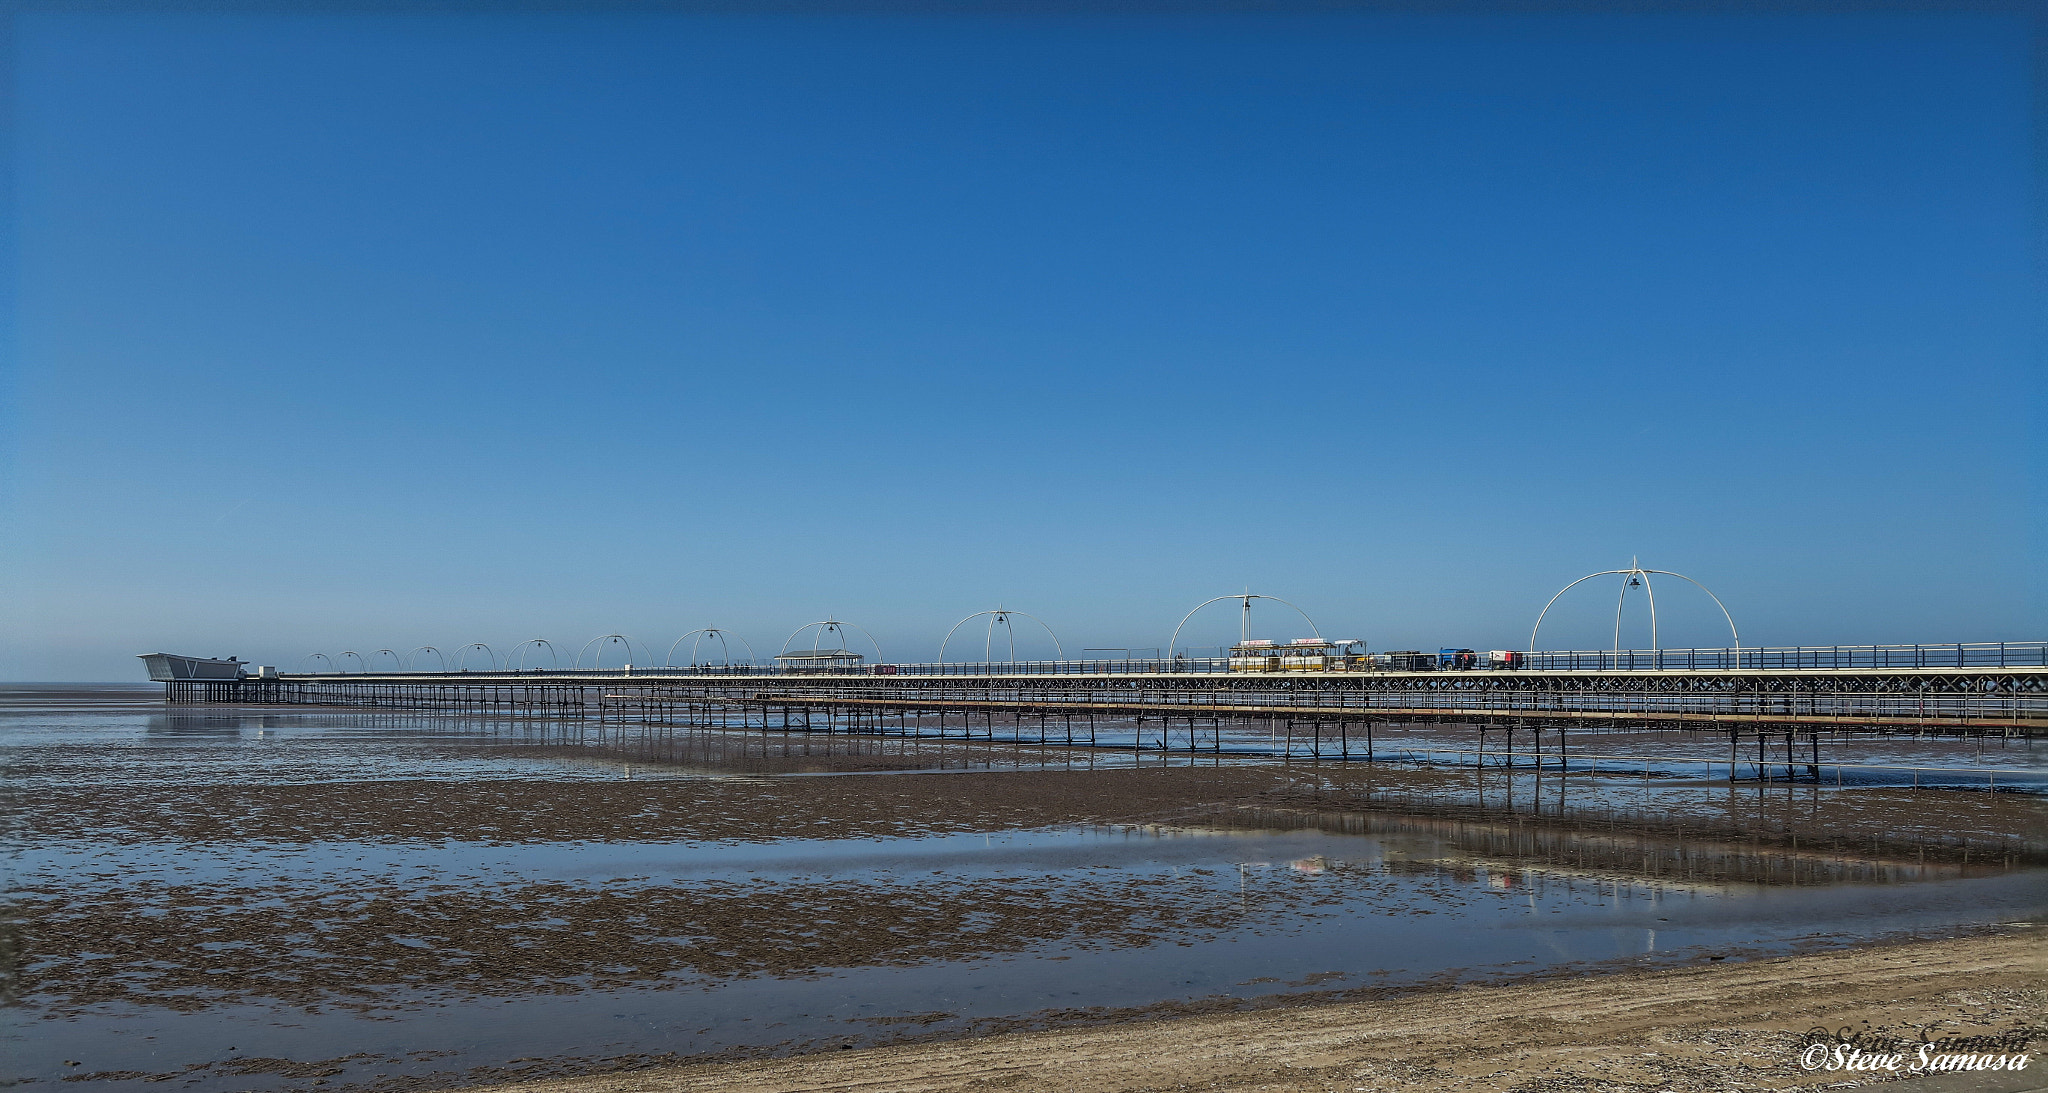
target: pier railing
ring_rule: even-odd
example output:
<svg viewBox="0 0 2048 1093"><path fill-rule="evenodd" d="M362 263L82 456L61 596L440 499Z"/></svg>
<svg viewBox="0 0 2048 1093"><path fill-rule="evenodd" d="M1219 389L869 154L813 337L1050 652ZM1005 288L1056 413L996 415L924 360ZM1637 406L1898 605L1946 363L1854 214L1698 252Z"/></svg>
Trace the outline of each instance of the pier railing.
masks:
<svg viewBox="0 0 2048 1093"><path fill-rule="evenodd" d="M1229 665L1228 658L1180 658L1164 659L1070 660L1027 660L996 662L884 663L795 668L753 664L630 667L552 671L534 668L519 670L476 670L466 673L472 676L573 674L577 676L619 678L666 675L757 677L761 676L1006 676L1029 675L1115 675L1226 672ZM328 673L318 678L347 678L358 673ZM389 675L448 675L440 672L384 673Z"/></svg>
<svg viewBox="0 0 2048 1093"><path fill-rule="evenodd" d="M1474 668L1452 669L1437 667L1434 654L1404 654L1399 668L1377 663L1345 668L1342 672L1610 672L1823 671L2003 668L2048 667L2048 641L1899 645L1859 645L1639 650L1573 650L1521 653L1505 664L1481 659ZM381 677L543 677L551 675L610 678L657 676L717 677L862 676L968 677L1193 674L1229 672L1229 658L1180 656L1172 658L1089 659L864 664L795 669L775 664L674 665L562 670L524 669L481 669L453 672L372 673ZM364 673L290 673L293 678L353 678ZM1293 669L1262 674L1277 676L1336 674Z"/></svg>
<svg viewBox="0 0 2048 1093"><path fill-rule="evenodd" d="M1878 670L2048 666L2048 641L2009 642L1896 645L1857 645L1639 650L1546 651L1521 654L1524 669L1543 671L1608 671L1843 670L1870 669Z"/></svg>

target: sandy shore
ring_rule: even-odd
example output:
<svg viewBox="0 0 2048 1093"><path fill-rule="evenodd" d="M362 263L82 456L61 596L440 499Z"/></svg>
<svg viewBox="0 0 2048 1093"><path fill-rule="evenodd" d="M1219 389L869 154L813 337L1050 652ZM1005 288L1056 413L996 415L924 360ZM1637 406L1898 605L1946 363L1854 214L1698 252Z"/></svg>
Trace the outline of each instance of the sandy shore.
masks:
<svg viewBox="0 0 2048 1093"><path fill-rule="evenodd" d="M1849 1023L2031 1022L2012 953L1980 976L1959 948L1920 983L1878 981L1863 997L1792 991L1775 1000L1752 959L2038 914L2043 798L2024 795L1546 774L1382 764L1183 763L1008 745L677 731L566 736L544 726L478 728L445 718L182 710L15 741L8 758L23 806L0 819L33 867L15 876L0 991L38 1023L15 1066L31 1080L134 1093L168 1082L207 1093L265 1090L603 1089L1457 1089L1720 1089L1784 1084L1794 1036L1859 997L1875 1000ZM1934 996L1961 981L1999 988L1982 1009ZM1499 921L1509 900L1523 933L1466 939L1469 926ZM1705 900L1674 921L1653 904L1666 896ZM1717 960L1674 978L1647 977L1649 967ZM1242 855L1172 841L1199 835ZM808 1062L763 1057L831 1049Z"/></svg>
<svg viewBox="0 0 2048 1093"><path fill-rule="evenodd" d="M1822 1087L1856 1080L1840 1073L1804 1073L1795 1064L1802 1033L1817 1026L1936 1037L2040 1027L2048 1015L2048 938L2018 927L1987 937L1923 942L1757 961L1459 990L1396 999L1275 1009L738 1063L701 1065L489 1088L506 1093L777 1093L814 1090L971 1091L1006 1089L1099 1093L1152 1090L1281 1091L1691 1091ZM1938 1081L1942 1089L2017 1090L2048 1086L2047 1040L2036 1038L2034 1064L2018 1081Z"/></svg>

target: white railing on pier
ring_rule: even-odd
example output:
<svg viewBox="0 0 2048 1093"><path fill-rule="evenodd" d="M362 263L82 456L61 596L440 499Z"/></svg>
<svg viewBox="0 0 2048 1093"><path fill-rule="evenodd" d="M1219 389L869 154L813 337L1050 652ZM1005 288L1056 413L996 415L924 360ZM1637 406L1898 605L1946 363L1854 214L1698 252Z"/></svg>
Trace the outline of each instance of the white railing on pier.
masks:
<svg viewBox="0 0 2048 1093"><path fill-rule="evenodd" d="M1884 671L2048 667L2048 641L1898 645L1856 645L1638 650L1573 650L1518 653L1500 662L1481 655L1468 668L1453 668L1433 653L1370 654L1339 669L1253 673L1277 677L1392 672L1561 672ZM603 669L487 669L377 673L378 678L526 678L556 676L595 678L669 677L860 676L967 677L1125 675L1229 673L1229 658L1179 656L1172 658L1088 659L863 664L794 669L778 665L734 664L677 666L638 666ZM361 678L368 673L291 673L296 678Z"/></svg>
<svg viewBox="0 0 2048 1093"><path fill-rule="evenodd" d="M2048 641L1894 645L1856 645L1638 650L1543 651L1521 654L1525 669L1543 671L1689 671L1880 670L2033 667L2048 667Z"/></svg>

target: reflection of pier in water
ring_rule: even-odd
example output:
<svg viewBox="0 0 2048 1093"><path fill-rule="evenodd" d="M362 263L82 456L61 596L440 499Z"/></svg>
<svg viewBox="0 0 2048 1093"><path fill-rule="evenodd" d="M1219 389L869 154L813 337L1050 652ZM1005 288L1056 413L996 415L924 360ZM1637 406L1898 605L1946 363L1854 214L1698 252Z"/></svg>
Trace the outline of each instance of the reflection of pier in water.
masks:
<svg viewBox="0 0 2048 1093"><path fill-rule="evenodd" d="M397 734L426 746L548 761L573 777L677 779L880 773L1007 771L1051 772L1170 767L1267 770L1281 776L1262 815L1278 826L1318 826L1326 820L1281 817L1355 812L1404 813L1464 824L1532 824L1561 835L1744 842L1761 849L1925 862L2048 862L2048 847L2037 838L2039 797L2031 794L1954 794L1940 809L1903 779L1842 796L1831 781L1727 780L1672 776L1638 767L1619 772L1575 759L1565 768L1489 751L1486 763L1459 765L1388 761L1347 763L1234 752L1169 750L1110 743L1110 726L1103 726L1097 747L1006 734L938 737L936 723L908 733L836 730L763 730L757 719L643 719L475 717L429 711L224 708L169 710L152 718L154 730L212 736L308 727Z"/></svg>
<svg viewBox="0 0 2048 1093"><path fill-rule="evenodd" d="M2011 853L1979 857L1975 863L1899 854L1895 845L1870 854L1871 847L1842 846L1841 839L1808 840L1808 849L1706 838L1637 833L1602 833L1583 823L1577 825L1442 818L1387 812L1318 812L1249 808L1216 815L1203 822L1228 830L1314 830L1349 835L1424 838L1437 841L1438 848L1421 857L1389 849L1382 867L1392 872L1446 872L1461 880L1511 877L1536 869L1550 876L1626 884L1654 883L1670 888L1740 883L1777 886L1908 883L1998 873L2011 865Z"/></svg>

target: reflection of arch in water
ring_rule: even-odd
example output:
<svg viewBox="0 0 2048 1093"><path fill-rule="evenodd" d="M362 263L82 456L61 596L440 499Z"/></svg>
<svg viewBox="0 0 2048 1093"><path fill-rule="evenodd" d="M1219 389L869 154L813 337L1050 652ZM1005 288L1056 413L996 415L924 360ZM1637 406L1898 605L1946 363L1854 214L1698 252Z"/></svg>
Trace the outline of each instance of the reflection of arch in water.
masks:
<svg viewBox="0 0 2048 1093"><path fill-rule="evenodd" d="M392 649L384 648L376 650L371 654L371 658L388 655L396 666L396 670L402 672L408 670L406 659Z"/></svg>
<svg viewBox="0 0 2048 1093"><path fill-rule="evenodd" d="M337 664L341 658L354 657L358 663L359 669L358 674L366 674L368 670L366 661L358 652L346 650L337 655Z"/></svg>
<svg viewBox="0 0 2048 1093"><path fill-rule="evenodd" d="M328 673L335 673L335 668L333 662L323 653L309 653L299 664L303 671L309 662L316 659L326 663Z"/></svg>
<svg viewBox="0 0 2048 1093"><path fill-rule="evenodd" d="M433 652L438 659L442 673L446 673L448 669L445 656L437 648L430 646L421 646L409 652L406 659L409 669L412 656L422 652Z"/></svg>
<svg viewBox="0 0 2048 1093"><path fill-rule="evenodd" d="M1009 662L1016 662L1014 627L1010 617L1014 616L1026 618L1044 628L1055 644L1056 659L1064 660L1063 648L1056 634L1048 624L1028 613L1000 607L974 613L962 619L953 626L942 640L938 658L938 663L944 663L947 644L958 629L975 618L986 616L990 617L985 636L985 648L984 663L991 662L993 629L998 623L1004 625L1008 642Z"/></svg>
<svg viewBox="0 0 2048 1093"><path fill-rule="evenodd" d="M486 655L488 662L488 670L495 671L497 667L497 658L495 653L486 643L472 643L463 647L459 652L456 671L467 671L466 663L469 653L474 650L481 650Z"/></svg>
<svg viewBox="0 0 2048 1093"><path fill-rule="evenodd" d="M1175 630L1165 653L1170 660L1173 656L1178 635L1187 622L1198 612L1209 605L1226 600L1237 600L1242 602L1240 617L1241 641L1250 640L1249 616L1252 600L1265 599L1280 603L1296 611L1309 625L1314 636L1320 640L1320 631L1303 610L1290 602L1278 597L1259 594L1252 594L1247 591L1243 593L1213 597L1197 605L1185 615Z"/></svg>
<svg viewBox="0 0 2048 1093"><path fill-rule="evenodd" d="M1539 614L1531 634L1529 650L1535 652L1538 631L1547 612L1564 594L1580 584L1598 577L1614 575L1623 577L1615 614L1613 642L1616 654L1620 651L1619 633L1623 605L1630 587L1644 587L1649 607L1653 651L1660 650L1653 585L1648 578L1653 574L1671 576L1690 583L1708 595L1722 612L1730 628L1733 646L1739 656L1741 647L1737 630L1728 609L1710 589L1690 577L1675 572L1649 569L1640 566L1636 559L1632 559L1631 568L1593 573L1570 583L1554 595Z"/></svg>
<svg viewBox="0 0 2048 1093"><path fill-rule="evenodd" d="M506 666L508 670L517 671L523 670L524 650L530 646L545 647L550 654L552 671L559 668L558 656L552 644L546 639L539 637L522 642L506 654ZM518 659L514 662L515 654Z"/></svg>
<svg viewBox="0 0 2048 1093"><path fill-rule="evenodd" d="M814 627L819 628L817 642L812 648L827 648L823 643L824 636L829 632L837 635L839 644L831 648L845 649L848 628L861 632L875 648L878 662L886 662L886 657L875 638L864 628L856 624L839 620L828 616L826 620L810 623L798 628L785 643L779 655L786 654L797 637Z"/></svg>
<svg viewBox="0 0 2048 1093"><path fill-rule="evenodd" d="M602 654L611 642L615 641L623 646L629 659L626 667L631 668L630 659L635 656L636 646L631 639L622 634L612 633L593 638L580 649L574 663L574 668L580 671L582 657L593 645L598 646L593 662L591 671L598 671L601 667ZM645 659L652 660L651 655Z"/></svg>
<svg viewBox="0 0 2048 1093"><path fill-rule="evenodd" d="M673 643L664 661L664 667L672 667L673 654L683 640L694 638L690 658L690 667L698 666L697 651L700 644L707 639L716 638L721 646L723 665L731 665L729 647L725 640L728 634L733 638L741 641L747 653L747 665L754 663L755 655L749 643L739 634L714 627L707 627L684 634Z"/></svg>

